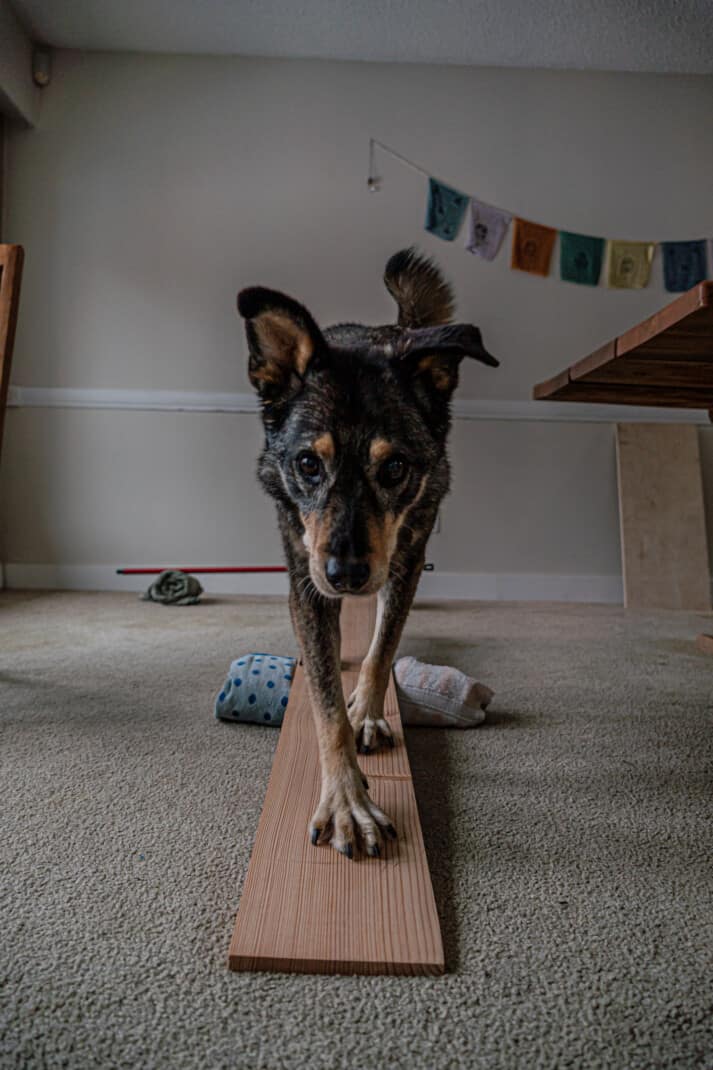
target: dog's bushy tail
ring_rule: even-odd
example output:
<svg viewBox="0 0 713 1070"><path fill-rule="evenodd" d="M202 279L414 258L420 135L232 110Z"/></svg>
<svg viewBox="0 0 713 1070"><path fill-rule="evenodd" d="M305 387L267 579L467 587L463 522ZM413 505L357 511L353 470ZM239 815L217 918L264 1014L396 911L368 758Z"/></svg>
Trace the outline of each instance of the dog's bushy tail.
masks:
<svg viewBox="0 0 713 1070"><path fill-rule="evenodd" d="M398 305L398 326L416 328L451 323L455 309L455 299L451 288L434 262L411 247L394 254L389 260L385 268L384 281L388 290Z"/></svg>

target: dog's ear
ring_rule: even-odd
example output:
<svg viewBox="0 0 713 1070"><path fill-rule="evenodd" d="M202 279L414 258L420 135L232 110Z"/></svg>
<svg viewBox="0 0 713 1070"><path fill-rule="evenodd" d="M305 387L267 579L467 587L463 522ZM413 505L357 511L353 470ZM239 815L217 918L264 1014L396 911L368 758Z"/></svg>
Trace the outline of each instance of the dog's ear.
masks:
<svg viewBox="0 0 713 1070"><path fill-rule="evenodd" d="M442 395L449 396L457 386L459 365L463 357L470 357L492 367L498 367L499 361L484 348L480 329L467 323L405 330L395 346L394 360L403 372L424 378L426 382Z"/></svg>
<svg viewBox="0 0 713 1070"><path fill-rule="evenodd" d="M272 401L285 394L293 382L302 380L312 359L325 345L323 336L308 310L291 298L279 292L260 287L241 290L237 298L238 311L246 321L246 332L249 350L249 379L263 400Z"/></svg>

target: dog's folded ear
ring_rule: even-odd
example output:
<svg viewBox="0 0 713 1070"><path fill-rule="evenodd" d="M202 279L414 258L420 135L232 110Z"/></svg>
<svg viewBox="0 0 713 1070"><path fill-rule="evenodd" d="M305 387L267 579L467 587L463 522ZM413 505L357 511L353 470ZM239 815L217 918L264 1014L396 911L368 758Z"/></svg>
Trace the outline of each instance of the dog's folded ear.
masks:
<svg viewBox="0 0 713 1070"><path fill-rule="evenodd" d="M446 325L405 330L394 348L394 359L401 369L412 374L426 377L436 390L445 394L451 393L457 385L459 364L464 357L476 359L491 367L498 367L500 362L486 350L483 344L480 330L475 326L467 324Z"/></svg>
<svg viewBox="0 0 713 1070"><path fill-rule="evenodd" d="M293 382L302 381L310 361L326 346L321 332L307 309L291 298L279 292L260 287L241 290L237 298L238 311L246 321L246 332L249 350L249 379L264 401L274 400L285 393Z"/></svg>

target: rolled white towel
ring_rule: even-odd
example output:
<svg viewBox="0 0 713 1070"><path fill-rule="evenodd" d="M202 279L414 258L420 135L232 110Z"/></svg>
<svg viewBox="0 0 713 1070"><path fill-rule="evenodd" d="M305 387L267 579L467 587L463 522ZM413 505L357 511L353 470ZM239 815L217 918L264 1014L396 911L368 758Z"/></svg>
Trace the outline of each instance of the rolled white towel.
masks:
<svg viewBox="0 0 713 1070"><path fill-rule="evenodd" d="M400 658L394 665L394 674L398 699L403 723L409 725L466 728L475 727L485 719L485 711L495 694L491 689L452 667L431 665L409 656Z"/></svg>

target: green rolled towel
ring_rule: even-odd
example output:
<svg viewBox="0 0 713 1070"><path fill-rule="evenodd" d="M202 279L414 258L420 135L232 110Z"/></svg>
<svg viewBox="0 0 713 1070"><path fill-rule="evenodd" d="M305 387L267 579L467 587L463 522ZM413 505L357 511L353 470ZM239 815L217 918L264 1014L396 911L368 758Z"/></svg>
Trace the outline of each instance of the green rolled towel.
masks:
<svg viewBox="0 0 713 1070"><path fill-rule="evenodd" d="M157 602L166 605L192 605L197 603L204 590L198 580L190 574L174 570L163 570L140 598L144 600Z"/></svg>

